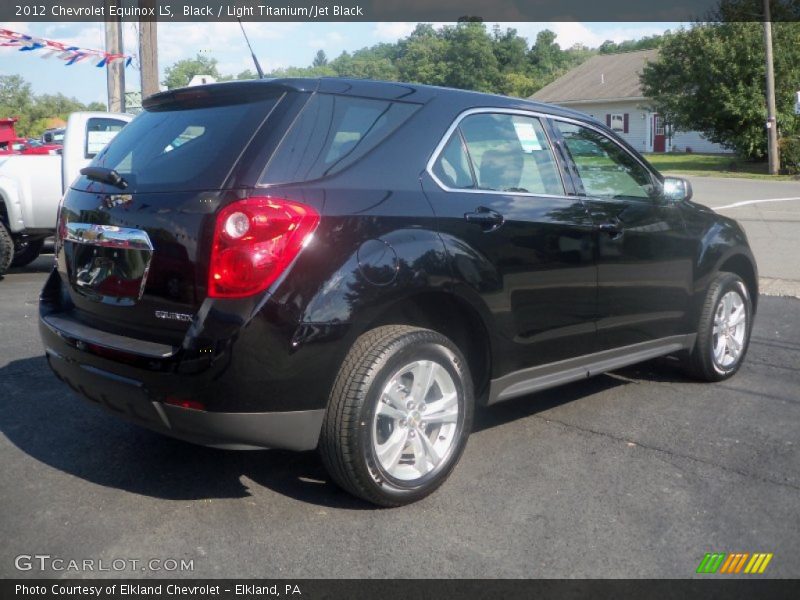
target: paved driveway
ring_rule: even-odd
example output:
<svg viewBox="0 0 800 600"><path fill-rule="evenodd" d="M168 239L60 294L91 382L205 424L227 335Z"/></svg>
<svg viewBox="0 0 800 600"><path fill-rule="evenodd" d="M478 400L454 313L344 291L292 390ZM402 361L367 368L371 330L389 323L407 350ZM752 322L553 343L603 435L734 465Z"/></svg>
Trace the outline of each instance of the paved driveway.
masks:
<svg viewBox="0 0 800 600"><path fill-rule="evenodd" d="M80 560L193 560L195 577L691 577L705 552L774 552L766 576L800 577L800 314L800 300L762 297L750 354L739 376L720 385L689 382L670 363L649 363L480 411L461 464L439 492L414 506L379 511L346 495L330 483L314 453L220 451L184 444L128 425L79 400L48 371L35 330L36 299L51 257L43 257L29 270L10 274L0 288L0 576L42 576L40 570L18 573L13 558L26 553ZM133 570L122 575L165 575L161 572ZM46 570L45 577L65 574Z"/></svg>

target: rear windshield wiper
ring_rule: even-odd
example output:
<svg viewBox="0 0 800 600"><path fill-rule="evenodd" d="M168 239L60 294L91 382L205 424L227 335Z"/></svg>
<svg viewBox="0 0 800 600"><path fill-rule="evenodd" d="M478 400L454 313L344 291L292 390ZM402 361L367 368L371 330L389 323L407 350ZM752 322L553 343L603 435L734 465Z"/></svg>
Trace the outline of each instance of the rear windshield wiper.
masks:
<svg viewBox="0 0 800 600"><path fill-rule="evenodd" d="M127 188L128 184L126 180L115 170L102 167L95 167L91 166L80 169L80 173L91 180L112 185L121 189Z"/></svg>

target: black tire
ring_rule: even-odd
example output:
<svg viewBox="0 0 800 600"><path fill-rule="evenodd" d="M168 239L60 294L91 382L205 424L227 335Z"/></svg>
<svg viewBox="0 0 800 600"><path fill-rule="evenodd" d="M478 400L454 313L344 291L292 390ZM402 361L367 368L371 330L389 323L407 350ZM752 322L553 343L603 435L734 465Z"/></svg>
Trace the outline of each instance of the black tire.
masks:
<svg viewBox="0 0 800 600"><path fill-rule="evenodd" d="M377 327L359 337L351 348L340 369L333 387L321 433L320 452L327 471L339 486L354 495L382 507L395 507L415 502L435 491L449 476L463 452L471 428L474 408L473 387L466 360L450 340L434 331L401 325ZM451 378L458 397L458 415L451 445L439 464L428 473L413 481L402 481L392 478L382 467L374 452L373 437L377 435L375 414L384 389L392 377L410 363L420 360L437 362ZM434 442L439 434L433 433Z"/></svg>
<svg viewBox="0 0 800 600"><path fill-rule="evenodd" d="M4 223L0 222L0 278L4 275L10 266L14 256L14 245L13 240L9 232Z"/></svg>
<svg viewBox="0 0 800 600"><path fill-rule="evenodd" d="M684 365L689 375L702 381L717 382L730 378L739 370L748 350L753 320L753 309L749 291L743 280L737 274L726 272L719 272L709 285L700 315L695 345L692 351L684 360ZM720 306L720 301L729 291L739 295L743 301L745 313L744 337L740 353L730 365L723 365L716 359L714 350L715 342L714 326L715 316Z"/></svg>
<svg viewBox="0 0 800 600"><path fill-rule="evenodd" d="M15 244L11 267L23 267L34 261L41 253L44 243L44 238L30 240L17 240Z"/></svg>

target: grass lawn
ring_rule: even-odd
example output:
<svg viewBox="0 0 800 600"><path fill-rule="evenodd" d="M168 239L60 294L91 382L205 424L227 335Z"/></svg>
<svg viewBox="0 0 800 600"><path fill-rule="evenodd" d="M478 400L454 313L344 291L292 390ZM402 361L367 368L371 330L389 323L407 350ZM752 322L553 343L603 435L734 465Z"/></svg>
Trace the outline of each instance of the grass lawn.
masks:
<svg viewBox="0 0 800 600"><path fill-rule="evenodd" d="M716 155L702 154L670 153L652 154L645 154L648 161L661 172L702 176L729 177L742 177L756 179L783 180L789 181L798 180L798 176L786 175L771 176L767 172L768 166L766 161L762 162L755 162L745 161L732 155Z"/></svg>

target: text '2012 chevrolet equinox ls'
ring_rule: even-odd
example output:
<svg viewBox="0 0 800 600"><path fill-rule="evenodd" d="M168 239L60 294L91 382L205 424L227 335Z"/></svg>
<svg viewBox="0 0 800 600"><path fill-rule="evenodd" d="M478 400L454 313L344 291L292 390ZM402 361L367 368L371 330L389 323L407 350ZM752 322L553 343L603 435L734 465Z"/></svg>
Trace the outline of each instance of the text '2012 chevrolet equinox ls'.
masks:
<svg viewBox="0 0 800 600"><path fill-rule="evenodd" d="M219 84L158 93L73 182L59 212L55 267L40 296L40 328L50 366L73 390L122 417L174 437L221 448L318 449L332 478L349 492L382 506L399 506L427 496L447 478L465 448L476 402L491 404L663 355L677 355L697 378L715 382L734 375L745 356L757 300L757 271L745 234L735 222L691 201L691 188L687 181L662 176L611 130L583 114L518 99L407 84L331 79L283 79Z"/></svg>

